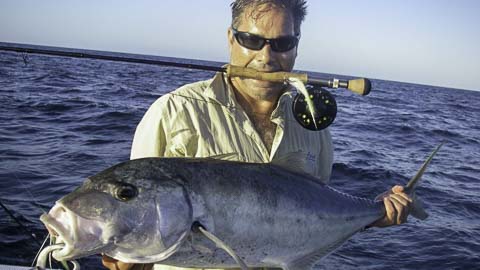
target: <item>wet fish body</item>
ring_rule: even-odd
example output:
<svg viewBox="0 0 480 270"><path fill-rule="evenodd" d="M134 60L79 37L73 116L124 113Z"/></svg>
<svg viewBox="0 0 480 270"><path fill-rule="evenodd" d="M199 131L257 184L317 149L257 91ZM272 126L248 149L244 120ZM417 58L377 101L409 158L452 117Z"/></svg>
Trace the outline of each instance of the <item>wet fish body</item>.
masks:
<svg viewBox="0 0 480 270"><path fill-rule="evenodd" d="M232 248L249 267L280 267L286 269L308 269L318 260L338 247L351 236L384 215L385 210L382 202L351 196L321 183L309 175L297 173L271 164L259 164L203 159L175 158L144 158L121 163L87 179L81 187L59 200L49 213L42 215L41 219L52 233L57 234L57 243L65 244L64 249L52 252L56 260L69 260L97 253L104 253L121 261L139 263L159 262L180 267L209 268L230 268L239 266L232 257L198 232L192 231L192 223L197 222Z"/></svg>

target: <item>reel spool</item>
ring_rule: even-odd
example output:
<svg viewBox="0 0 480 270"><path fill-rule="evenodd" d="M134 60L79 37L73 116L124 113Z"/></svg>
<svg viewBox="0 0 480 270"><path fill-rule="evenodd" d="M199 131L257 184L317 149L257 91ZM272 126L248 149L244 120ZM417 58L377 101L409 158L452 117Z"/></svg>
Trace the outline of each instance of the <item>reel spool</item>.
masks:
<svg viewBox="0 0 480 270"><path fill-rule="evenodd" d="M328 91L322 88L317 87L307 86L307 91L313 103L313 105L316 111L314 115L311 113L304 95L300 93L296 95L293 102L292 109L294 117L302 127L314 131L319 131L324 129L331 125L335 119L337 112L337 105L334 96Z"/></svg>

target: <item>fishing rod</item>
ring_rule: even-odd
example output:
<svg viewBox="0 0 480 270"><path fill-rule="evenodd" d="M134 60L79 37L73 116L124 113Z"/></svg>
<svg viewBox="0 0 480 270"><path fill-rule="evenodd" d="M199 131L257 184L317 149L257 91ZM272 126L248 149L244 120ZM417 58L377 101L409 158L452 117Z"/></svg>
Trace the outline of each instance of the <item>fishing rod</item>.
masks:
<svg viewBox="0 0 480 270"><path fill-rule="evenodd" d="M370 80L363 78L350 80L328 79L310 76L305 73L281 72L261 72L254 69L229 65L226 67L218 67L206 65L195 64L153 59L147 59L142 55L115 53L117 55L110 55L106 52L55 47L20 44L0 42L0 50L7 51L12 51L22 53L29 53L78 58L105 60L120 62L139 63L144 64L166 66L193 69L226 73L228 77L241 77L276 82L286 82L291 78L297 78L306 84L318 87L326 87L335 89L340 88L344 88L361 95L368 95L371 89L371 85Z"/></svg>
<svg viewBox="0 0 480 270"><path fill-rule="evenodd" d="M0 206L7 214L9 216L23 229L25 233L29 235L40 247L41 245L41 244L34 233L29 230L20 220L16 218L12 212L3 204L1 200L0 201Z"/></svg>
<svg viewBox="0 0 480 270"><path fill-rule="evenodd" d="M312 76L305 73L287 72L263 72L250 68L228 65L221 67L188 63L183 63L178 61L154 59L150 56L134 54L116 53L88 50L21 44L0 42L0 50L23 53L23 61L27 64L28 58L24 55L29 53L77 58L93 59L164 66L219 72L225 73L229 77L238 77L283 83L290 83L294 80L299 81L308 86L296 96L292 105L292 110L295 118L300 125L307 129L316 131L324 129L334 122L337 111L337 107L335 99L330 92L321 87L325 87L334 89L343 88L364 96L369 94L371 89L371 83L369 79L363 78L348 80L332 79L328 79Z"/></svg>

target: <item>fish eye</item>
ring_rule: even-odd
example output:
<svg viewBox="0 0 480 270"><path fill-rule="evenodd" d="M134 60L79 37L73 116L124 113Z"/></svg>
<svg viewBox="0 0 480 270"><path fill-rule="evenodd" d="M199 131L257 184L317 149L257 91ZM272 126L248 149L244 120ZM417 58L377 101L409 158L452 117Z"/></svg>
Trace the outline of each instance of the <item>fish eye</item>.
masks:
<svg viewBox="0 0 480 270"><path fill-rule="evenodd" d="M127 184L123 183L115 189L114 196L117 200L123 201L125 202L130 200L134 198L138 195L138 191L136 187L130 184Z"/></svg>

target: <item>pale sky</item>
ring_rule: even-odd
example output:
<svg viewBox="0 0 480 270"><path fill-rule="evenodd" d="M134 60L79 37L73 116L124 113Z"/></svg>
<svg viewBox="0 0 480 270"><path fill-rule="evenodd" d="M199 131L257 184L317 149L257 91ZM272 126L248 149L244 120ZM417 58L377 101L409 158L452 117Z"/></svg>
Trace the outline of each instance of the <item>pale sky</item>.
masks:
<svg viewBox="0 0 480 270"><path fill-rule="evenodd" d="M480 90L480 0L309 0L308 14L302 28L302 35L296 69L441 86L474 90ZM80 0L0 0L0 41L99 50L177 57L228 62L229 56L226 35L227 28L231 22L230 1L222 0Z"/></svg>

